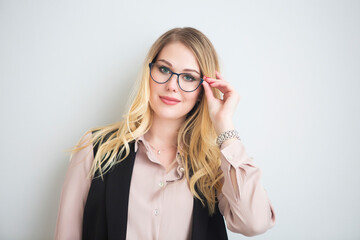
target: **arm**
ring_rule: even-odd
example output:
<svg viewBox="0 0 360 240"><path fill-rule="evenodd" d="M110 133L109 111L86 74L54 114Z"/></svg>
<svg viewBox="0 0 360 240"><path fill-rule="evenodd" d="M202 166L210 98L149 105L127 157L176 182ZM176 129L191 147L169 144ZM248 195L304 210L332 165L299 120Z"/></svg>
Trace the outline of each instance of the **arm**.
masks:
<svg viewBox="0 0 360 240"><path fill-rule="evenodd" d="M253 236L263 233L275 225L275 213L272 205L267 195L266 191L260 183L261 175L261 169L254 164L252 157L248 156L244 147L241 141L237 139L229 139L222 144L221 149L221 168L224 174L224 184L222 190L218 197L219 203L219 210L225 218L228 229L233 232L240 233L246 236Z"/></svg>
<svg viewBox="0 0 360 240"><path fill-rule="evenodd" d="M91 167L93 160L93 154L92 143L89 146L73 154L70 161L66 174L65 180L62 189L55 233L55 240L80 240L82 237L82 228L83 212L91 182L91 179L87 178L87 175ZM89 135L85 135L84 137L89 137Z"/></svg>

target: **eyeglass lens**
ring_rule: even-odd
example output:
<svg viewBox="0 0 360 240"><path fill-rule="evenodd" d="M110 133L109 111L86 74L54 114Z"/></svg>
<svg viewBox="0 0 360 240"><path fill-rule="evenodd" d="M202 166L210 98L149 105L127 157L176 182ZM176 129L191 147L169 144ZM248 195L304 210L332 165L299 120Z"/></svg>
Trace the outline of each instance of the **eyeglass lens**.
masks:
<svg viewBox="0 0 360 240"><path fill-rule="evenodd" d="M193 91L200 85L201 79L199 74L191 72L188 73L181 73L179 77L179 82L178 82L181 89L185 91ZM153 80L159 83L163 83L167 81L168 81L172 74L171 70L167 67L163 65L158 63L155 63L151 65L150 73Z"/></svg>

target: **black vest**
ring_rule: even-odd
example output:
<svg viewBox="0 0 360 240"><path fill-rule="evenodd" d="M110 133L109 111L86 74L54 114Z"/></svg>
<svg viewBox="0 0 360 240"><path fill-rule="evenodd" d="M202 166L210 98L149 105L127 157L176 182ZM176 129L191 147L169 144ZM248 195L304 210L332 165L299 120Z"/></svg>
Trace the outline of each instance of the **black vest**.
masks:
<svg viewBox="0 0 360 240"><path fill-rule="evenodd" d="M134 151L135 139L129 143L130 147L130 152L126 159L119 163L113 166L111 170L104 175L104 181L99 177L92 180L84 210L83 221L82 238L87 240L91 239L102 240L125 240L127 227L128 205L130 184L136 152ZM228 240L224 219L220 212L216 203L215 211L214 215L209 216L207 208L203 207L200 201L194 197L191 240ZM99 144L95 144L93 151L95 157Z"/></svg>

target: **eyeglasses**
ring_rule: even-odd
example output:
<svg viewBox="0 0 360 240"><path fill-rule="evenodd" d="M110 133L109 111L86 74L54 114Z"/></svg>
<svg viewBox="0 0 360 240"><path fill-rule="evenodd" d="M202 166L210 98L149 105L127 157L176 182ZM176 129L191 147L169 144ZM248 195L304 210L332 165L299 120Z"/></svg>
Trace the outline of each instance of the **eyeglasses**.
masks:
<svg viewBox="0 0 360 240"><path fill-rule="evenodd" d="M150 64L149 62L150 74L151 78L156 82L160 84L166 83L173 75L173 74L177 75L177 82L181 90L185 91L186 92L192 92L196 90L201 84L204 80L201 78L199 74L195 73L176 73L172 71L167 67L161 64L152 62Z"/></svg>

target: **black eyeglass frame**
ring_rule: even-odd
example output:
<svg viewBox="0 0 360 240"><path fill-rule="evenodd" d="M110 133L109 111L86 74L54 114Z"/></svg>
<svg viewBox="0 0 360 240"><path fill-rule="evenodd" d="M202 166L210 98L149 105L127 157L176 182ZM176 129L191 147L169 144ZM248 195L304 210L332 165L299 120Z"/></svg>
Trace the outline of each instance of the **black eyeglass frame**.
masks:
<svg viewBox="0 0 360 240"><path fill-rule="evenodd" d="M201 85L204 80L200 77L200 81L201 80L199 84L195 89L191 91L187 91L181 88L179 81L179 77L180 75L189 74L187 73L176 73L172 71L169 68L169 70L171 73L170 77L164 82L159 82L154 79L151 74L151 69L153 64L155 64L155 62L150 62L149 65L150 77L151 75L152 80L156 82L156 83L163 84L169 81L173 75L173 74L177 75L177 83L180 89L185 92L192 92L196 90Z"/></svg>

